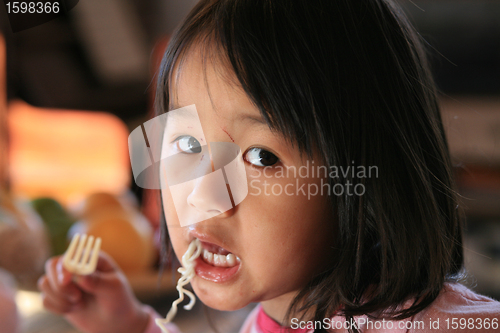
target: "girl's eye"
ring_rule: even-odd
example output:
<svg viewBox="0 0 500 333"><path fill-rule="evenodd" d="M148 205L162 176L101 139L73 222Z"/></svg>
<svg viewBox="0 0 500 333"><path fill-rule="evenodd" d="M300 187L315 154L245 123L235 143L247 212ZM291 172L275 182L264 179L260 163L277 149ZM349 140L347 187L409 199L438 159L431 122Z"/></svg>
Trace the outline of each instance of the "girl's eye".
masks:
<svg viewBox="0 0 500 333"><path fill-rule="evenodd" d="M184 135L185 136L181 136L174 140L177 149L183 153L190 154L200 153L202 150L201 146L198 140L192 136Z"/></svg>
<svg viewBox="0 0 500 333"><path fill-rule="evenodd" d="M244 158L247 162L259 167L264 167L271 166L279 162L279 159L272 153L261 148L251 148L245 153Z"/></svg>

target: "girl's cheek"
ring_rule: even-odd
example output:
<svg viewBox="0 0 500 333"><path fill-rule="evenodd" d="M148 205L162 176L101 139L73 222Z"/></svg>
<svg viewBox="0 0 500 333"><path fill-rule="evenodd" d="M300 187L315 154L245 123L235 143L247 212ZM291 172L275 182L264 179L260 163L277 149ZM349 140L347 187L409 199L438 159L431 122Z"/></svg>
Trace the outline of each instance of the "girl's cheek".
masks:
<svg viewBox="0 0 500 333"><path fill-rule="evenodd" d="M179 262L181 262L182 255L187 251L188 244L185 243L184 238L184 231L182 227L178 227L170 225L171 226L167 226L168 230L169 237L169 241L171 242L174 253Z"/></svg>
<svg viewBox="0 0 500 333"><path fill-rule="evenodd" d="M178 217L177 216L172 198L170 189L168 187L163 189L162 190L162 202L164 210L165 218L167 226L175 226L179 225Z"/></svg>
<svg viewBox="0 0 500 333"><path fill-rule="evenodd" d="M308 199L307 189L311 188L308 183L312 182L312 179L299 177L291 171L287 171L285 167L280 166L276 167L261 168L248 166L246 170L247 171L248 191L248 196L260 196L281 198L280 205L286 205L298 198L301 200Z"/></svg>
<svg viewBox="0 0 500 333"><path fill-rule="evenodd" d="M181 256L177 255L183 250L180 248L182 245L182 229L180 226L173 202L171 196L169 189L162 189L162 202L164 210L166 227L167 227L169 240L172 244L173 249L178 259Z"/></svg>

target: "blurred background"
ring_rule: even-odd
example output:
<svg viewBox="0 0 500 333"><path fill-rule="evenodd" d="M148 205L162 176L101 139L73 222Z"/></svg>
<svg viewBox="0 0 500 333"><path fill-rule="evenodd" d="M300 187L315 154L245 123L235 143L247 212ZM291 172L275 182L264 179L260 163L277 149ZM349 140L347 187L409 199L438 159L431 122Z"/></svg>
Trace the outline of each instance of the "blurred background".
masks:
<svg viewBox="0 0 500 333"><path fill-rule="evenodd" d="M128 133L147 119L151 112L155 72L171 33L197 0L80 0L77 6L67 14L45 24L15 34L10 31L4 5L0 7L0 104L0 284L11 286L22 318L21 332L77 332L64 321L43 311L34 284L49 256L64 252L67 239L78 230L99 235L127 274L137 296L165 315L175 297L174 282L176 278L167 270L158 281L158 212L157 192L140 190L134 185L129 166L127 141ZM442 113L467 219L465 242L466 266L470 274L466 284L481 293L500 299L500 42L500 0L398 0L426 42L441 97ZM191 313L180 311L176 321L185 333L206 332L209 324L199 303ZM220 332L237 332L250 307L231 313L212 311L210 316ZM117 225L128 227L120 235L110 226Z"/></svg>

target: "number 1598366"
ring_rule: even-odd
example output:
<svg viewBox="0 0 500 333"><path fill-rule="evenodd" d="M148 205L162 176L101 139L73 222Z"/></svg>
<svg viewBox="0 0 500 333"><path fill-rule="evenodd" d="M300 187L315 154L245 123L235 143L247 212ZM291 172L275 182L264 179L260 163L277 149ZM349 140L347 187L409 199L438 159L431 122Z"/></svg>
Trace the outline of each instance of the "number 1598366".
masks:
<svg viewBox="0 0 500 333"><path fill-rule="evenodd" d="M57 14L60 10L59 2L55 1L55 2L6 2L7 13L10 14L19 14L17 13L25 14L29 13L33 14L37 13L38 14L49 14L53 13Z"/></svg>

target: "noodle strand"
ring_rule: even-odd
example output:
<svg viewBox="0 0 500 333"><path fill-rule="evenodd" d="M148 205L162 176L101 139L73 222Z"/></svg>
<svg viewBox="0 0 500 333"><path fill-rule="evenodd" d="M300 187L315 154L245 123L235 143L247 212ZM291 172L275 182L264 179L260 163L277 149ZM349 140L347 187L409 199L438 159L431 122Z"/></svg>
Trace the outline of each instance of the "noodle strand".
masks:
<svg viewBox="0 0 500 333"><path fill-rule="evenodd" d="M177 271L183 275L178 280L176 288L179 293L179 298L172 303L172 307L167 314L165 319L156 319L155 322L157 326L159 326L163 333L169 333L169 332L165 325L172 321L177 312L177 305L184 300L184 293L190 298L190 302L184 306L184 309L191 310L196 301L195 295L190 291L183 288L189 283L195 275L195 261L200 255L202 250L201 243L198 239L194 239L190 244L186 252L182 257L182 266Z"/></svg>

